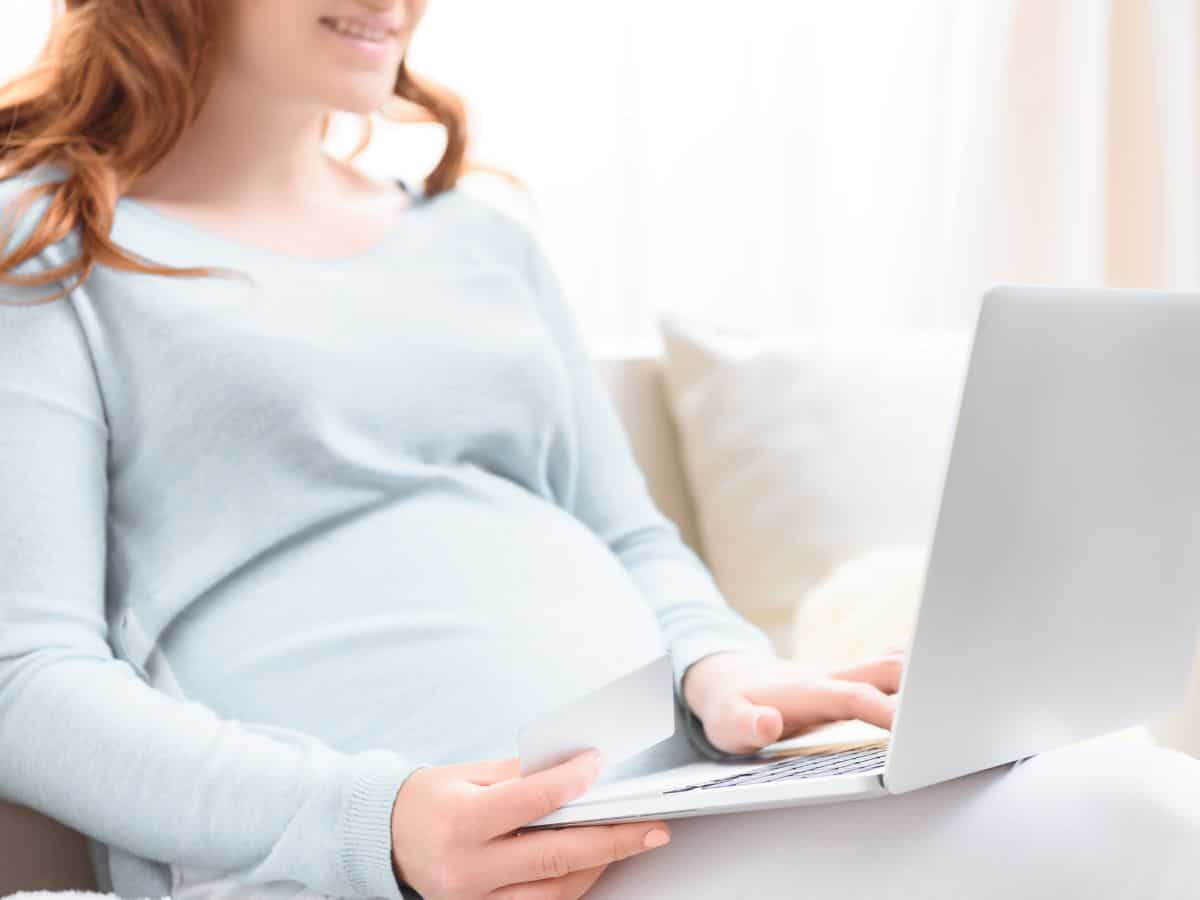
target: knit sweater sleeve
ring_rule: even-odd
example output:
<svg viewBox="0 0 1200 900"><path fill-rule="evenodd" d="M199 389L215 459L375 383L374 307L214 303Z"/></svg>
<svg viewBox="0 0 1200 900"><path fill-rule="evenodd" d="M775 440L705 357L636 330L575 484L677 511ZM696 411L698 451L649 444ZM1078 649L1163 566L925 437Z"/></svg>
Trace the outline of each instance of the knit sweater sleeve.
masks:
<svg viewBox="0 0 1200 900"><path fill-rule="evenodd" d="M532 227L516 221L533 295L562 355L570 382L578 460L567 503L569 510L601 537L626 567L653 611L672 660L676 701L681 706L691 743L707 756L720 759L729 755L713 747L706 739L698 719L684 701L681 683L689 667L707 655L727 650L774 655L772 644L764 631L748 621L729 605L702 559L682 540L678 527L660 511L653 500L611 396L592 363L590 353L564 295L562 283Z"/></svg>
<svg viewBox="0 0 1200 900"><path fill-rule="evenodd" d="M0 511L0 798L30 807L100 841L146 859L217 869L250 884L291 879L331 896L403 898L391 865L391 813L396 793L417 764L392 751L343 753L300 731L221 718L201 703L172 698L141 679L127 662L114 657L107 633L105 582L108 424L81 319L71 297L30 305L56 288L0 286ZM37 256L16 270L21 275L49 265Z"/></svg>

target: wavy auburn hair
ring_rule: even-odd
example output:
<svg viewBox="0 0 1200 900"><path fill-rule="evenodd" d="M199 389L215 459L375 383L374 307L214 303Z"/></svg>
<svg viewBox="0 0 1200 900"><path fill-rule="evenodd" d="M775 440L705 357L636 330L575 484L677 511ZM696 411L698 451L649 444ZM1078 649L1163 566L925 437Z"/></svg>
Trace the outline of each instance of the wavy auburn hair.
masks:
<svg viewBox="0 0 1200 900"><path fill-rule="evenodd" d="M47 163L65 168L66 180L40 183L23 192L0 239L0 283L35 287L75 276L75 284L32 302L51 302L84 282L96 263L135 272L177 276L212 276L218 271L205 267L178 268L157 264L119 247L109 239L117 201L130 184L165 156L198 113L210 91L214 73L214 50L224 33L226 0L57 0L49 38L32 68L0 88L0 180ZM440 123L447 137L444 155L425 180L425 192L431 196L453 187L466 169L489 170L524 186L508 172L467 160L468 128L464 103L453 91L410 73L402 59L394 88L393 107L380 111L394 121ZM80 252L72 261L28 276L11 271L66 236L78 227ZM42 197L51 197L44 215L24 242L5 252L24 213ZM353 159L369 144L372 120L368 115L362 139L346 159ZM320 135L326 136L330 122L327 114Z"/></svg>

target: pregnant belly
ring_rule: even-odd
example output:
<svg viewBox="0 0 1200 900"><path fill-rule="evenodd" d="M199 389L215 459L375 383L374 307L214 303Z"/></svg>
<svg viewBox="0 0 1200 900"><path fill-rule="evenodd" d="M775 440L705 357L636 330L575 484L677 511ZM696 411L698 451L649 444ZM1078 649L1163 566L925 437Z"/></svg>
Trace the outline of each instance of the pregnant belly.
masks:
<svg viewBox="0 0 1200 900"><path fill-rule="evenodd" d="M481 470L463 469L460 479L363 514L279 554L267 563L203 596L164 638L164 651L184 692L227 717L302 729L345 751L386 746L432 764L516 754L516 730L527 720L621 674L662 652L661 637L649 606L622 563L587 525L551 502Z"/></svg>

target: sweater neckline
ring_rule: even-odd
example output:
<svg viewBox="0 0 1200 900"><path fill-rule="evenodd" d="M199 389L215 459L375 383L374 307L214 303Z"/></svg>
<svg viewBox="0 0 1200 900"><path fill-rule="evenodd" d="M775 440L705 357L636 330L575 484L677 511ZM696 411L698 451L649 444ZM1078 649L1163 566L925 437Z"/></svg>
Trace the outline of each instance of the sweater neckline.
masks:
<svg viewBox="0 0 1200 900"><path fill-rule="evenodd" d="M395 225L378 240L365 248L352 254L334 257L315 257L296 254L246 242L164 212L130 196L122 196L116 201L130 211L184 236L193 241L198 237L210 242L234 248L244 253L269 257L273 259L303 265L318 265L325 266L351 264L369 259L384 251L404 232L408 230L413 213L423 205L426 198L413 190L406 182L398 178L392 178L396 185L410 197L410 203Z"/></svg>

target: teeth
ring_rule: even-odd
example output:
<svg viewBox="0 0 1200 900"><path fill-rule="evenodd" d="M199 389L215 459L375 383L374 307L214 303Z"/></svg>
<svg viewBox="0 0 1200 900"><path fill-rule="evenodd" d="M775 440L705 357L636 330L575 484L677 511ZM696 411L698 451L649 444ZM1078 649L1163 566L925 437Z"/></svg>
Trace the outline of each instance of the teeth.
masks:
<svg viewBox="0 0 1200 900"><path fill-rule="evenodd" d="M327 18L323 20L332 28L339 33L358 38L374 41L382 41L388 37L388 32L384 30L367 26L350 19L340 18Z"/></svg>

